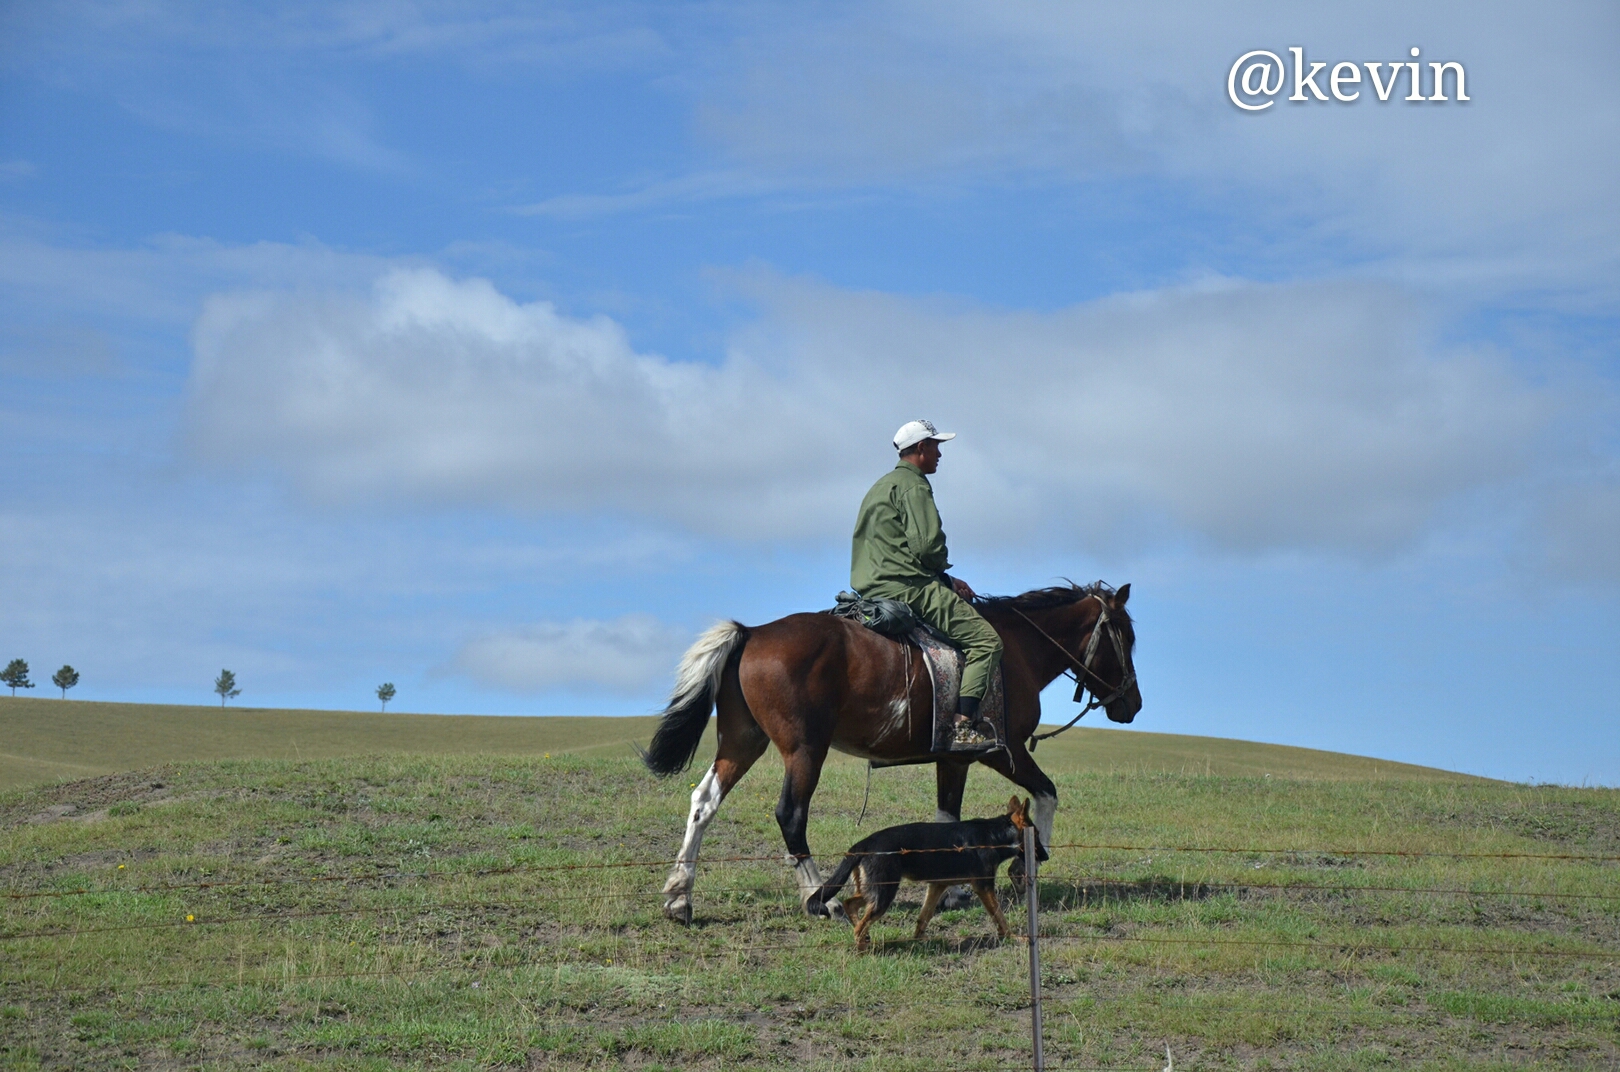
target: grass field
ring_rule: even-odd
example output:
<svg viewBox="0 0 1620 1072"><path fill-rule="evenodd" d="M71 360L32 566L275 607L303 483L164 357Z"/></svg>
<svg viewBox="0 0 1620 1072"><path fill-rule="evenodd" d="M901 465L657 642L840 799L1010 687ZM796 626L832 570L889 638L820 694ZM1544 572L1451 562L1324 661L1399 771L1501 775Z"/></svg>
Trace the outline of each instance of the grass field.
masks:
<svg viewBox="0 0 1620 1072"><path fill-rule="evenodd" d="M646 743L655 718L544 718L449 716L107 703L0 697L0 790L177 762L230 759L318 759L404 753L436 755L479 754L534 756L552 753L629 756L634 743ZM1343 754L1223 739L1078 727L1038 747L1041 764L1055 770L1140 771L1344 779L1457 780L1454 773Z"/></svg>
<svg viewBox="0 0 1620 1072"><path fill-rule="evenodd" d="M13 1068L631 1068L980 1069L1028 1067L1027 966L1021 942L998 943L982 910L946 914L920 944L907 941L921 891L911 888L875 931L876 953L857 957L847 927L804 918L792 894L773 815L781 765L769 755L726 802L706 842L691 930L664 921L656 894L683 824L690 778L657 782L635 764L624 720L472 720L446 755L380 755L379 730L426 752L436 721L377 716L84 706L108 742L44 745L38 718L78 716L60 701L38 717L0 703L5 751L36 761L96 766L118 748L168 735L177 764L129 751L138 771L0 791L0 1063ZM1062 795L1052 861L1041 870L1046 1046L1051 1067L1159 1069L1168 1043L1180 1069L1616 1068L1620 1048L1620 792L1502 784L1346 757L1202 739L1094 731L1040 747ZM865 767L835 759L815 799L810 838L825 862L866 831L932 814L932 772L908 767L875 773L867 819L858 827ZM967 814L992 815L1006 803L1008 783L982 770L970 778ZM216 758L251 741L260 758ZM303 720L278 741L275 719Z"/></svg>

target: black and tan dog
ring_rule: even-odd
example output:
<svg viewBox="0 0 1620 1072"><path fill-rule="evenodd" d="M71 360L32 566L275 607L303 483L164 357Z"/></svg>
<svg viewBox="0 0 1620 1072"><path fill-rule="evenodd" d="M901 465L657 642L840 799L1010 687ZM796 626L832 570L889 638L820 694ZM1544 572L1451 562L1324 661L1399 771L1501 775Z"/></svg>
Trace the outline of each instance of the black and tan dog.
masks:
<svg viewBox="0 0 1620 1072"><path fill-rule="evenodd" d="M929 883L913 937L921 938L946 888L965 882L973 888L996 923L1001 938L1011 934L995 894L996 872L1002 863L1022 854L1024 830L1034 825L1029 815L1029 802L1011 798L1006 816L948 823L926 822L899 825L878 831L851 846L838 867L805 907L815 913L854 876L855 893L843 902L844 911L854 923L858 951L869 948L868 929L891 905L902 879ZM1047 852L1036 837L1037 860L1047 860Z"/></svg>

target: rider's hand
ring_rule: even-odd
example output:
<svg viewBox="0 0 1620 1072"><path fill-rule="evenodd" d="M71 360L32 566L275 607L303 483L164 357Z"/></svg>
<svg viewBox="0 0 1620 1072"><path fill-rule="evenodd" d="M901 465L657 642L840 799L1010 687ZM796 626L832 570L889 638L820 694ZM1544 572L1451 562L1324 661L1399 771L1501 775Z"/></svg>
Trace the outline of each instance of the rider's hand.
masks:
<svg viewBox="0 0 1620 1072"><path fill-rule="evenodd" d="M951 584L954 591L959 597L965 600L971 601L977 598L974 590L964 581L958 578L952 577Z"/></svg>

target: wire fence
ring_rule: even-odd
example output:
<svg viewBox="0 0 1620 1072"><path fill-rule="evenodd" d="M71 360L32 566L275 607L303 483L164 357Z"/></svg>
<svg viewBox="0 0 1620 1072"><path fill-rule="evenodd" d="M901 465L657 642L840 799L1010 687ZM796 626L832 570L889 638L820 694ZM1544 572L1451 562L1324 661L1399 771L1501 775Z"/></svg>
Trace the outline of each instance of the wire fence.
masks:
<svg viewBox="0 0 1620 1072"><path fill-rule="evenodd" d="M1610 894L1567 893L1542 890L1479 890L1456 887L1388 886L1352 884L1226 882L1202 879L1148 882L1099 877L1057 878L1043 877L1038 881L1049 908L1064 911L1089 907L1070 903L1070 894L1079 899L1098 887L1140 892L1166 900L1197 900L1205 891L1218 889L1343 894L1364 893L1469 897L1509 897L1530 900L1620 902L1620 891ZM69 938L116 932L217 926L240 923L414 912L533 909L533 899L467 900L337 906L319 909L262 911L199 917L195 912L176 918L94 927L0 931L0 942L28 939ZM63 891L54 896L133 894L299 885L298 879L276 882L194 883ZM630 891L619 890L584 893L544 893L545 903L659 900L665 895L656 890ZM795 884L777 881L737 886L703 886L705 896L780 894L785 898L799 890ZM523 873L523 868L453 872L424 872L390 876L422 879L481 878ZM1164 942L1168 944L1289 944L1339 948L1345 943L1298 943L1222 942L1211 937ZM1580 952L1517 949L1524 955L1584 956L1620 959L1620 951ZM1085 935L1051 935L1048 940L1125 940L1117 937ZM399 886L363 886L359 892L402 893ZM1501 949L1434 948L1430 951L1500 953ZM795 917L802 910L796 901L791 907L779 906ZM342 881L318 875L312 882ZM345 892L354 890L352 877L344 886ZM734 857L713 861L717 862L758 857ZM1375 948L1357 942L1355 948ZM910 880L900 879L893 884L904 885ZM869 888L885 884L870 881Z"/></svg>
<svg viewBox="0 0 1620 1072"><path fill-rule="evenodd" d="M1349 938L1248 937L1221 933L1146 934L1084 929L1087 921L1072 917L1030 929L1042 946L1113 945L1168 949L1180 948L1288 950L1325 954L1336 958L1426 956L1477 958L1546 958L1577 962L1620 963L1620 951L1584 940L1529 934L1526 943L1371 940L1365 935ZM70 903L73 898L246 893L287 888L328 889L341 894L399 894L445 882L474 882L522 876L571 880L578 874L668 869L674 860L636 859L256 878L207 878L195 881L73 886L65 889L7 889L0 897L18 907L30 902ZM1468 898L1506 898L1591 905L1620 902L1620 885L1611 892L1340 882L1238 880L1224 877L1132 880L1108 875L1036 874L1036 886L1048 909L1071 913L1093 907L1092 895L1116 890L1138 899L1197 900L1219 891L1346 897L1361 895ZM207 914L198 906L184 916L87 926L49 926L0 932L0 943L49 943L114 933L215 928L242 925L270 926L319 918L385 916L420 920L434 913L533 912L540 894L533 889L498 898L429 899L400 903L334 905ZM544 956L470 964L399 964L386 967L329 971L277 970L216 974L192 972L172 978L123 978L116 985L127 990L171 990L189 987L286 987L326 981L394 979L408 984L441 977L485 979L569 963L568 951L559 947ZM1051 846L1051 852L1177 853L1282 858L1286 868L1291 860L1371 857L1525 861L1604 866L1620 862L1620 856L1576 853L1450 852L1356 848L1159 845L1069 842ZM845 942L824 931L781 942L729 943L720 933L709 939L681 931L660 939L654 954L720 959L760 957L779 952L830 949ZM707 897L780 895L780 902L760 902L785 915L800 914L797 884L775 881L700 887ZM653 889L562 892L544 890L544 903L656 900L664 895ZM66 984L56 981L30 990L46 997L101 992L113 987L107 980ZM782 854L711 856L702 866L782 862ZM1137 1072L1147 1066L1042 1065L1037 1057L1036 1066L1055 1072ZM941 939L892 938L876 942L877 949L940 948ZM895 851L903 855L1005 846L956 847ZM1036 960L1032 938L1015 936ZM1039 978L1031 997L1038 1009Z"/></svg>
<svg viewBox="0 0 1620 1072"><path fill-rule="evenodd" d="M659 859L531 864L462 870L404 871L117 885L49 890L6 890L4 896L13 902L36 899L341 885L345 891L398 892L402 887L388 883L489 879L494 877L634 869L668 869L676 861ZM1326 893L1336 895L1375 893L1419 896L1494 897L1555 901L1620 902L1620 886L1612 893L1574 893L1565 891L1336 883L1235 881L1201 877L1172 880L1134 880L1085 875L1044 877L1042 896L1057 894L1059 911L1073 908L1066 893L1087 898L1092 890L1113 888L1180 900L1200 898L1208 890ZM353 905L294 911L281 910L198 917L194 911L184 917L96 927L0 931L0 941L76 937L107 933L356 915L460 910L533 908L532 900L460 900L409 904ZM1602 855L1409 851L1388 849L1208 847L1069 842L1052 845L1052 850L1217 853L1321 858L1369 856L1605 862L1620 861L1620 857ZM1356 943L1241 940L1210 937L1153 939L1089 934L1053 935L1045 940L1124 941L1203 945L1271 945L1320 948L1402 951L1398 948ZM1620 959L1620 951L1584 951L1430 946L1428 952L1588 957L1598 959ZM798 886L781 881L704 889L706 895L792 893ZM661 892L546 893L547 902L663 897ZM703 866L738 863L781 862L782 854L738 855L703 858ZM1007 848L1000 845L891 850L870 855L912 855ZM755 951L782 946L732 947Z"/></svg>
<svg viewBox="0 0 1620 1072"><path fill-rule="evenodd" d="M316 884L441 879L617 869L670 868L676 861L663 858L654 860L598 861L546 864L526 864L455 871L399 871L301 876L294 878L265 878L161 883L131 886L80 887L52 890L6 890L0 897L15 900L111 893L156 892ZM1068 842L1051 845L1050 850L1153 852L1325 858L1386 857L1473 860L1525 860L1620 864L1620 855L1572 854L1448 852L1378 849L1179 846ZM1573 896L1552 891L1459 891L1413 887L1411 893L1465 892L1483 895L1560 897ZM759 855L737 855L701 858L700 864L780 862L782 853ZM1254 888L1306 888L1299 884L1228 883L1217 880L1199 880L1206 885L1243 886ZM895 849L897 855L960 851L1003 846L965 846L940 849ZM1322 886L1318 889L1375 889L1348 885L1341 887ZM1620 900L1620 891L1611 898L1601 894L1579 896Z"/></svg>

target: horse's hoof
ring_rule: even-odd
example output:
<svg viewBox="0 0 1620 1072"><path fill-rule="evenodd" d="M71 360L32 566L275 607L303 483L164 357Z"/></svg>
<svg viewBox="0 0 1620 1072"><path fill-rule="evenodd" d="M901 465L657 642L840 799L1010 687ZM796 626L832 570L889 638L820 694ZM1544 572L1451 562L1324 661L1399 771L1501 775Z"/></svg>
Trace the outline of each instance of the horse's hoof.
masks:
<svg viewBox="0 0 1620 1072"><path fill-rule="evenodd" d="M834 919L849 922L847 914L842 904L836 900L829 900L819 904L807 899L802 905L807 914L813 918Z"/></svg>
<svg viewBox="0 0 1620 1072"><path fill-rule="evenodd" d="M949 888L942 897L938 905L938 911L951 911L965 909L976 903L976 898L967 886L958 885Z"/></svg>
<svg viewBox="0 0 1620 1072"><path fill-rule="evenodd" d="M668 919L689 927L693 918L692 907L689 897L684 894L666 901L664 908L664 913Z"/></svg>

